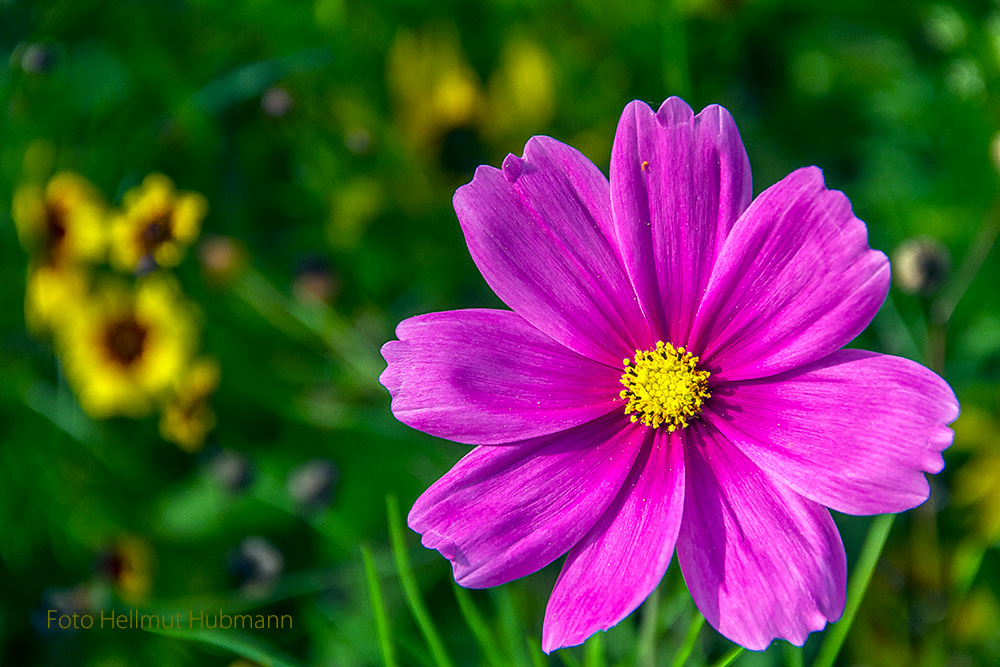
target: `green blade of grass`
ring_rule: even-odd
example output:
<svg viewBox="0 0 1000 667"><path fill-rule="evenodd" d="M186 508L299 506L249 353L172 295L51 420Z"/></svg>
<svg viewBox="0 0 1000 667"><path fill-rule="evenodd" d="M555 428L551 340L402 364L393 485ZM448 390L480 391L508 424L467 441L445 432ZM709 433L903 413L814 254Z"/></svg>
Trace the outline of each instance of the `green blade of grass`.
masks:
<svg viewBox="0 0 1000 667"><path fill-rule="evenodd" d="M376 631L383 660L384 667L396 667L397 663L393 646L388 618L386 614L373 556L370 547L362 543L361 549L366 577L375 620Z"/></svg>
<svg viewBox="0 0 1000 667"><path fill-rule="evenodd" d="M840 621L833 625L827 633L812 667L832 667L837 658L857 612L889 534L896 515L879 515L873 520L865 540L859 560L852 573L848 585L848 593L844 612Z"/></svg>
<svg viewBox="0 0 1000 667"><path fill-rule="evenodd" d="M390 541L396 564L402 589L409 608L422 634L437 667L454 667L422 598L413 573L406 548L400 512L396 498L390 495L386 499Z"/></svg>
<svg viewBox="0 0 1000 667"><path fill-rule="evenodd" d="M453 582L453 590L461 612L479 647L487 662L498 667L505 667L505 663L500 658L501 653L487 624L468 591Z"/></svg>
<svg viewBox="0 0 1000 667"><path fill-rule="evenodd" d="M520 621L515 606L510 587L502 586L494 589L494 596L501 630L503 634L503 638L506 642L508 664L518 667L529 667L531 663L528 655L525 639L527 632Z"/></svg>
<svg viewBox="0 0 1000 667"><path fill-rule="evenodd" d="M727 667L733 663L745 650L743 646L735 646L730 652L725 655L718 661L711 666L713 667Z"/></svg>
<svg viewBox="0 0 1000 667"><path fill-rule="evenodd" d="M791 644L786 644L785 648L786 664L787 667L804 667L803 648L795 646Z"/></svg>
<svg viewBox="0 0 1000 667"><path fill-rule="evenodd" d="M189 641L219 648L257 663L265 667L303 667L303 665L284 656L275 648L255 638L228 630L184 629L169 630L152 628L145 628L145 631L167 637Z"/></svg>
<svg viewBox="0 0 1000 667"><path fill-rule="evenodd" d="M532 663L532 667L546 667L549 663L548 658L542 650L541 647L540 640L535 638L531 638L527 641L530 656Z"/></svg>
<svg viewBox="0 0 1000 667"><path fill-rule="evenodd" d="M603 645L603 633L599 632L591 636L584 645L584 667L605 667L606 664Z"/></svg>
<svg viewBox="0 0 1000 667"><path fill-rule="evenodd" d="M672 663L672 667L682 667L688 659L693 649L699 634L705 622L705 618L701 613L696 610L683 642L676 655Z"/></svg>
<svg viewBox="0 0 1000 667"><path fill-rule="evenodd" d="M639 634L638 651L638 664L644 667L655 667L656 647L660 591L659 585L656 587L642 605L642 616Z"/></svg>

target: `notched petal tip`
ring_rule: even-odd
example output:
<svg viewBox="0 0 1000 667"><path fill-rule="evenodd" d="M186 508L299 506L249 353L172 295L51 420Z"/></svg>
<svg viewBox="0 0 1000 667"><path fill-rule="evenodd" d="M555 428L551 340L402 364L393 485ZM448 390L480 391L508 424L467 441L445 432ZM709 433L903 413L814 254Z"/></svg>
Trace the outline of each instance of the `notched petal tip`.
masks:
<svg viewBox="0 0 1000 667"><path fill-rule="evenodd" d="M477 206L476 188L489 181L492 173L502 171L494 167L486 164L477 166L470 182L456 188L452 201L454 210L458 213L460 220L463 211L470 210L476 210Z"/></svg>
<svg viewBox="0 0 1000 667"><path fill-rule="evenodd" d="M520 175L523 167L524 160L512 154L508 154L502 165L502 172L505 179L510 183L516 182Z"/></svg>
<svg viewBox="0 0 1000 667"><path fill-rule="evenodd" d="M661 126L668 127L676 125L690 124L694 123L695 115L692 109L683 99L673 96L666 99L661 105L656 113L656 117L657 121Z"/></svg>
<svg viewBox="0 0 1000 667"><path fill-rule="evenodd" d="M399 353L402 342L398 340L392 340L385 343L380 349L380 353L387 364L386 368L381 372L378 378L379 383L392 394L400 387L400 380L394 363L399 357Z"/></svg>

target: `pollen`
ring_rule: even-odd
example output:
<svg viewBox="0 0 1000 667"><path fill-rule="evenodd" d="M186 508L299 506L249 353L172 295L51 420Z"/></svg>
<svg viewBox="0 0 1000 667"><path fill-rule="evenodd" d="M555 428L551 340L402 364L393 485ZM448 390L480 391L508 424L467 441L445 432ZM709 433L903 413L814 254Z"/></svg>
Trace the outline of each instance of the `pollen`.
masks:
<svg viewBox="0 0 1000 667"><path fill-rule="evenodd" d="M626 400L625 413L629 415L632 422L639 422L652 428L664 427L670 432L688 426L688 420L700 414L704 404L711 396L708 389L709 372L696 369L700 358L691 354L683 347L675 348L669 343L658 341L652 350L637 350L633 359L623 359L624 371L620 381L626 388L620 392L620 397Z"/></svg>

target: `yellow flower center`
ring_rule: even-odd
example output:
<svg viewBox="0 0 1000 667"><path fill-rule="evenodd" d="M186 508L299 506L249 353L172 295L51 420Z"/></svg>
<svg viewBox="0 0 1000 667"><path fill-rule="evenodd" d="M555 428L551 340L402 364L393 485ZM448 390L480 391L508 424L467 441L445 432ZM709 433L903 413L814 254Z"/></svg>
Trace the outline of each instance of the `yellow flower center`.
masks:
<svg viewBox="0 0 1000 667"><path fill-rule="evenodd" d="M710 373L696 369L700 358L689 353L683 347L675 348L669 343L658 341L654 350L637 350L634 359L624 359L624 372L620 381L626 388L620 392L621 398L627 400L625 413L631 415L631 422L641 421L644 425L654 428L665 426L669 432L688 426L688 419L701 413L704 402L710 398L707 385Z"/></svg>

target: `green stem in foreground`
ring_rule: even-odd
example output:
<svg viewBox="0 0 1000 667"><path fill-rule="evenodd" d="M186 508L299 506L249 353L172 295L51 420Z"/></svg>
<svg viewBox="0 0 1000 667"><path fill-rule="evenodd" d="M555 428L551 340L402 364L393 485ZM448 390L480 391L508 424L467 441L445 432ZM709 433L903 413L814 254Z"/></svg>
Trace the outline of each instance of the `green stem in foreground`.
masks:
<svg viewBox="0 0 1000 667"><path fill-rule="evenodd" d="M711 667L727 667L733 663L745 650L743 646L735 646L730 652L725 655Z"/></svg>
<svg viewBox="0 0 1000 667"><path fill-rule="evenodd" d="M423 601L412 570L406 548L401 516L396 498L392 495L386 498L388 518L390 543L395 560L401 585L407 604L422 634L437 667L454 667L445 649L440 636Z"/></svg>
<svg viewBox="0 0 1000 667"><path fill-rule="evenodd" d="M861 552L860 558L851 575L848 586L848 594L842 619L829 629L812 667L832 667L837 658L855 617L887 539L896 515L879 515L873 520Z"/></svg>
<svg viewBox="0 0 1000 667"><path fill-rule="evenodd" d="M370 547L362 543L361 549L365 572L375 619L376 631L383 660L384 667L397 667L394 650L391 639L388 617L385 611L383 600L373 556Z"/></svg>
<svg viewBox="0 0 1000 667"><path fill-rule="evenodd" d="M676 655L672 663L672 667L681 667L685 664L693 649L699 633L705 622L705 618L701 613L696 610L683 642Z"/></svg>
<svg viewBox="0 0 1000 667"><path fill-rule="evenodd" d="M638 657L638 664L642 667L655 667L656 655L656 643L658 628L658 619L660 591L660 586L656 587L642 605L642 619L639 634Z"/></svg>
<svg viewBox="0 0 1000 667"><path fill-rule="evenodd" d="M605 667L606 664L605 659L603 645L603 633L599 632L591 636L584 645L584 667Z"/></svg>

